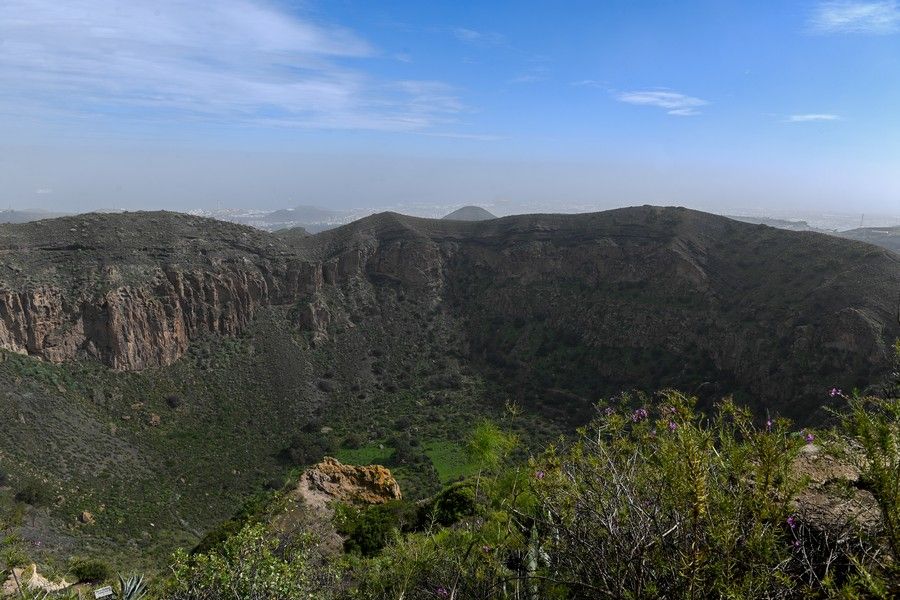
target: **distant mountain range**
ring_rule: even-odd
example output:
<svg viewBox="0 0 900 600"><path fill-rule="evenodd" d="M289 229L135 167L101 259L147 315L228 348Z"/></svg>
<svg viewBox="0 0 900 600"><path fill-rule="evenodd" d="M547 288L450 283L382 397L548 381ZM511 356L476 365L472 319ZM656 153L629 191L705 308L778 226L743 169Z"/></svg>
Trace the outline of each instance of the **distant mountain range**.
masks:
<svg viewBox="0 0 900 600"><path fill-rule="evenodd" d="M26 209L18 210L9 209L5 210L0 210L0 223L25 223L42 219L54 218L64 216L70 213L54 212L46 211L38 209Z"/></svg>
<svg viewBox="0 0 900 600"><path fill-rule="evenodd" d="M347 224L372 214L369 210L337 210L311 205L303 205L292 208L266 211L250 209L197 210L191 214L249 226L265 231L273 232L282 230L293 229L292 237L314 234ZM900 226L876 227L864 227L847 230L824 229L810 225L806 220L737 215L732 215L727 218L749 224L762 225L790 231L816 232L866 242L900 253ZM40 209L29 209L15 210L0 210L0 223L22 223L72 215L69 213L48 211ZM459 208L444 216L443 220L468 221L472 222L496 219L495 215L480 206L469 205ZM116 209L93 211L100 213L111 213L122 212Z"/></svg>

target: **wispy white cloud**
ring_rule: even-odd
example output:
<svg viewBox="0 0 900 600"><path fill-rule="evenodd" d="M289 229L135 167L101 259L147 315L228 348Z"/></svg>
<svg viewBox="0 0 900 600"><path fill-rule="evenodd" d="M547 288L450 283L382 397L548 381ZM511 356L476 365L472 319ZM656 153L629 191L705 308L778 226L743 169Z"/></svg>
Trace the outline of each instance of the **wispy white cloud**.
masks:
<svg viewBox="0 0 900 600"><path fill-rule="evenodd" d="M602 82L595 80L589 79L580 80L571 82L571 86L582 87L601 88L606 86Z"/></svg>
<svg viewBox="0 0 900 600"><path fill-rule="evenodd" d="M693 116L701 114L700 107L708 105L708 101L676 92L664 90L650 90L648 91L630 91L620 93L616 96L619 101L636 105L659 107L666 110L667 114L675 116Z"/></svg>
<svg viewBox="0 0 900 600"><path fill-rule="evenodd" d="M387 81L376 79L361 70L359 61L378 54L367 41L344 28L322 24L286 11L264 1L218 0L213 3L185 2L178 0L132 0L124 4L105 0L5 0L0 3L0 113L55 114L62 111L80 116L95 115L145 119L211 119L242 123L315 127L415 131L449 123L465 109L450 87L433 81Z"/></svg>
<svg viewBox="0 0 900 600"><path fill-rule="evenodd" d="M490 31L482 31L466 28L456 28L452 30L453 35L459 40L466 43L485 46L496 46L503 45L507 42L505 36L499 33Z"/></svg>
<svg viewBox="0 0 900 600"><path fill-rule="evenodd" d="M794 123L802 122L833 121L840 120L840 116L835 114L825 113L810 113L808 114L797 114L788 116L784 121Z"/></svg>
<svg viewBox="0 0 900 600"><path fill-rule="evenodd" d="M848 1L828 2L821 4L814 10L810 20L810 27L813 32L826 34L831 33L850 33L884 35L900 32L900 4L894 0L870 2Z"/></svg>

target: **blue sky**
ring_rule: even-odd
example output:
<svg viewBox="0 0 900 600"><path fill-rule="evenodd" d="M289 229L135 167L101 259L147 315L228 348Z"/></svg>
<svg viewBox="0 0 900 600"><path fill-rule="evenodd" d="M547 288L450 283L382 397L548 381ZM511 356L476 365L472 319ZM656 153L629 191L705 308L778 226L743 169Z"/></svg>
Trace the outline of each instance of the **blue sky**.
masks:
<svg viewBox="0 0 900 600"><path fill-rule="evenodd" d="M326 2L218 1L7 0L0 5L0 137L0 202L65 209L107 206L177 208L214 202L235 205L285 206L295 202L342 206L381 206L396 203L510 203L558 211L649 202L714 208L773 207L900 213L900 2L787 2L367 2L352 0Z"/></svg>

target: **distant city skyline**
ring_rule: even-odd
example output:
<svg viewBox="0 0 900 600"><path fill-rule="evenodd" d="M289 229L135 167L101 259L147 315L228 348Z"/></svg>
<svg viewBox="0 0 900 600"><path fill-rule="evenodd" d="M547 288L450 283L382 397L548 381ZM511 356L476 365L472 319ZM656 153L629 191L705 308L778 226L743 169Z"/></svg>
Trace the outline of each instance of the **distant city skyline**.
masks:
<svg viewBox="0 0 900 600"><path fill-rule="evenodd" d="M900 215L900 13L896 1L635 3L622 0L600 3L390 3L224 0L206 5L172 0L120 2L109 0L9 0L0 5L0 206L70 212L107 208L189 210L221 207L275 209L305 204L348 210L382 207L479 205L567 212L643 204L678 205L721 212Z"/></svg>

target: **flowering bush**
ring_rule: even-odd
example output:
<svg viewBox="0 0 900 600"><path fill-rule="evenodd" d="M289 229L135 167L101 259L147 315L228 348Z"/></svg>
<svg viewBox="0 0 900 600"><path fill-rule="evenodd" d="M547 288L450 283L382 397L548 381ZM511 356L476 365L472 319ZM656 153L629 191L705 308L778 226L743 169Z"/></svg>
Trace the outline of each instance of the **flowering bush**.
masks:
<svg viewBox="0 0 900 600"><path fill-rule="evenodd" d="M843 415L843 428L851 443L859 452L853 453L861 473L860 483L873 494L881 514L880 534L886 553L869 552L864 563L860 564L860 574L856 583L871 595L876 595L880 578L893 582L893 588L884 588L884 597L900 597L900 398L880 398L855 396L847 397L849 411Z"/></svg>
<svg viewBox="0 0 900 600"><path fill-rule="evenodd" d="M285 545L262 525L249 525L208 553L192 555L180 550L175 555L170 579L161 597L171 600L290 600L334 597L338 588L336 578L332 570L317 563L312 555L310 539L299 539Z"/></svg>
<svg viewBox="0 0 900 600"><path fill-rule="evenodd" d="M527 464L500 463L481 477L474 515L451 526L398 536L376 557L357 566L357 597L422 599L445 598L710 598L891 597L885 561L874 563L863 544L852 545L813 530L796 511L795 500L806 485L793 467L799 456L816 438L811 430L797 434L786 420L770 418L758 423L747 410L725 400L709 418L694 412L693 399L668 390L653 404L644 399L636 410L628 397L617 405L601 406L596 419L580 431L579 440L566 449L552 448Z"/></svg>

